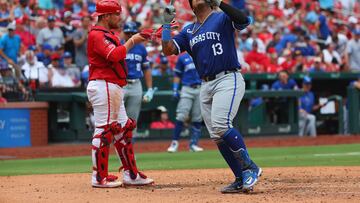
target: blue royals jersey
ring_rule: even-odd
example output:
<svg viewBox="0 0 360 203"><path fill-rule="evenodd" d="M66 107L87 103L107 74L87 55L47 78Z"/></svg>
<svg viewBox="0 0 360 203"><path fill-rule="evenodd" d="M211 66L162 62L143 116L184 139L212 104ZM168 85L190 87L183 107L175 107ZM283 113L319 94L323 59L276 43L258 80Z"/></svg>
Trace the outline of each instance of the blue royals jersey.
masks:
<svg viewBox="0 0 360 203"><path fill-rule="evenodd" d="M315 97L313 93L314 92L308 91L310 92L306 92L301 98L300 96L300 108L304 110L308 113L311 113L314 105L315 103Z"/></svg>
<svg viewBox="0 0 360 203"><path fill-rule="evenodd" d="M205 21L203 24L193 23L187 26L177 35L173 39L174 43L177 48L179 53L186 51L191 55L195 63L196 68L200 77L209 76L213 76L223 71L240 69L240 65L237 56L234 38L234 31L243 29L250 24L238 25L232 22L230 18L224 12L213 12Z"/></svg>
<svg viewBox="0 0 360 203"><path fill-rule="evenodd" d="M295 81L296 80L290 79L289 79L287 84L284 84L280 82L280 80L275 81L272 85L271 88L271 89L276 90L287 90L298 89L298 87Z"/></svg>
<svg viewBox="0 0 360 203"><path fill-rule="evenodd" d="M127 78L130 79L138 79L143 77L143 70L149 69L149 63L147 59L147 52L143 44L137 44L129 50L126 56L126 62L128 69L128 74Z"/></svg>
<svg viewBox="0 0 360 203"><path fill-rule="evenodd" d="M189 54L185 53L185 54L180 55L177 62L174 72L177 77L181 78L182 85L187 86L196 85L201 84L201 80L196 70L195 66L191 57Z"/></svg>

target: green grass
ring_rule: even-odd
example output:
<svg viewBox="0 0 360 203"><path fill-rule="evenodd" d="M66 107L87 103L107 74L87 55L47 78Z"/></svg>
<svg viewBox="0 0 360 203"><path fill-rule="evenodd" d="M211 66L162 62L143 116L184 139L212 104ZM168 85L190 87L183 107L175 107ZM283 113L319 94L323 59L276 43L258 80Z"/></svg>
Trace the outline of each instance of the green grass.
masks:
<svg viewBox="0 0 360 203"><path fill-rule="evenodd" d="M309 147L293 147L271 148L251 148L249 153L254 161L263 167L278 167L301 166L360 166L360 144L349 144L347 145L313 146ZM225 168L226 164L218 151L212 151L208 150L200 153L181 152L173 154L165 153L145 153L137 155L137 159L138 165L141 170L160 170L183 169L218 168ZM73 173L91 172L91 160L90 156L63 158L49 158L25 160L10 160L0 161L0 176L35 174ZM115 171L119 164L116 156L110 156L110 171Z"/></svg>

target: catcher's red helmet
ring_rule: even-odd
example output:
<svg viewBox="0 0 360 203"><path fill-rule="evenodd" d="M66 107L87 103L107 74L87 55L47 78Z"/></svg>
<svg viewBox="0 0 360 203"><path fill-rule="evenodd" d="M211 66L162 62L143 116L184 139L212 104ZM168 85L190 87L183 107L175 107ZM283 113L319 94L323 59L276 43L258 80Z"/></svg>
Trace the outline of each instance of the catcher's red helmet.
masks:
<svg viewBox="0 0 360 203"><path fill-rule="evenodd" d="M118 1L114 0L101 0L96 3L96 10L92 15L92 17L96 17L101 15L115 13L121 13L122 10L120 5Z"/></svg>

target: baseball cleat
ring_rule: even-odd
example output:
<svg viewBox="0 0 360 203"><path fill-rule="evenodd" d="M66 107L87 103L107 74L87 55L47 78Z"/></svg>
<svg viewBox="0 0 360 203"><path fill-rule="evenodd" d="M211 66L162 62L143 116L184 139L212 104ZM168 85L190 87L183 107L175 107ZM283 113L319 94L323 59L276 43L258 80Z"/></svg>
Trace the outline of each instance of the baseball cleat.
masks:
<svg viewBox="0 0 360 203"><path fill-rule="evenodd" d="M191 144L189 151L194 152L201 152L205 150L197 145L193 144L192 146Z"/></svg>
<svg viewBox="0 0 360 203"><path fill-rule="evenodd" d="M114 181L115 181L119 178L117 176L109 174L107 177L107 181L111 182Z"/></svg>
<svg viewBox="0 0 360 203"><path fill-rule="evenodd" d="M236 178L234 182L231 184L221 189L221 193L225 194L228 193L238 193L243 192L243 186L242 179L240 178Z"/></svg>
<svg viewBox="0 0 360 203"><path fill-rule="evenodd" d="M121 186L123 184L119 181L110 181L105 178L106 179L104 179L100 182L92 182L92 187L99 188L116 188Z"/></svg>
<svg viewBox="0 0 360 203"><path fill-rule="evenodd" d="M244 171L243 172L243 186L244 190L250 191L253 190L253 186L258 182L259 178L260 177L262 173L262 169L256 166L257 167L252 169L248 169Z"/></svg>
<svg viewBox="0 0 360 203"><path fill-rule="evenodd" d="M145 176L143 176L138 173L136 178L134 179L133 180L130 176L130 174L128 170L123 172L123 182L124 186L143 186L150 185L154 183L154 180Z"/></svg>
<svg viewBox="0 0 360 203"><path fill-rule="evenodd" d="M171 144L167 150L167 152L172 153L177 152L179 145L178 141L177 140L173 140L171 143Z"/></svg>

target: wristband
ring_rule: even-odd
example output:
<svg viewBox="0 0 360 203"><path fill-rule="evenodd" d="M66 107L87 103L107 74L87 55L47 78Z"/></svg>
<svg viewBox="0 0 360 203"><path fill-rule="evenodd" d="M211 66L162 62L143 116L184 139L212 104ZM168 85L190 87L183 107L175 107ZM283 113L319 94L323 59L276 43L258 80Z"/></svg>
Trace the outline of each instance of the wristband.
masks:
<svg viewBox="0 0 360 203"><path fill-rule="evenodd" d="M173 91L178 91L179 87L179 83L173 83Z"/></svg>
<svg viewBox="0 0 360 203"><path fill-rule="evenodd" d="M169 24L165 24L161 27L163 27L162 34L162 41L170 41L171 39L171 25Z"/></svg>

